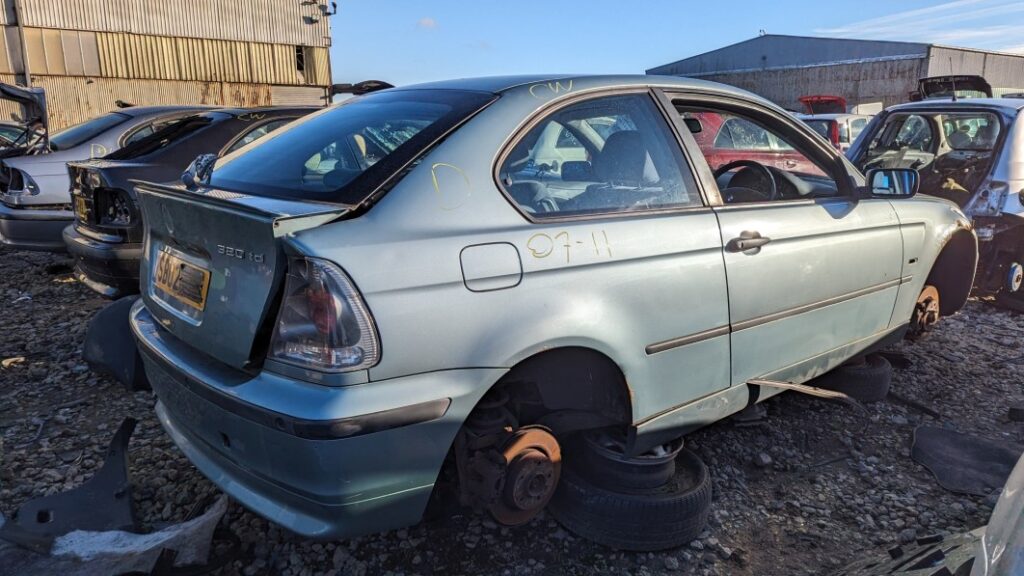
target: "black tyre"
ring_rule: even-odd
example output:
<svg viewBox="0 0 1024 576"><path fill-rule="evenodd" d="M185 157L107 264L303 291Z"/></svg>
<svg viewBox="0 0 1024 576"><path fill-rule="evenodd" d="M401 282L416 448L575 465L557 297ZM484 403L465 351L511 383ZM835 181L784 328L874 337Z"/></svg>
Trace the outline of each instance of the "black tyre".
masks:
<svg viewBox="0 0 1024 576"><path fill-rule="evenodd" d="M812 384L814 386L843 393L860 402L874 402L882 400L888 395L892 376L892 366L886 358L877 354L866 356L865 362L843 365L817 378Z"/></svg>
<svg viewBox="0 0 1024 576"><path fill-rule="evenodd" d="M683 545L696 539L705 528L710 511L712 492L710 475L706 466L694 453L684 449L676 459L676 473L668 483L656 489L628 493L602 488L587 480L570 465L563 467L558 489L547 510L566 528L579 536L616 549L636 551L656 551Z"/></svg>

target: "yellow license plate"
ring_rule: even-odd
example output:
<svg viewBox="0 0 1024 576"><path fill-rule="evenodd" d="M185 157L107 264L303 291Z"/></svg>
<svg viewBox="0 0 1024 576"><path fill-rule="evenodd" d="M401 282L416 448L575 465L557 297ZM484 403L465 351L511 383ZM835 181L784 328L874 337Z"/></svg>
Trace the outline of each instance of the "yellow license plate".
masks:
<svg viewBox="0 0 1024 576"><path fill-rule="evenodd" d="M157 257L154 278L156 286L182 303L201 311L205 308L207 294L211 276L209 271L189 263L168 251L159 251Z"/></svg>
<svg viewBox="0 0 1024 576"><path fill-rule="evenodd" d="M85 198L78 196L74 196L74 206L75 212L79 220L83 222L88 222L88 209Z"/></svg>

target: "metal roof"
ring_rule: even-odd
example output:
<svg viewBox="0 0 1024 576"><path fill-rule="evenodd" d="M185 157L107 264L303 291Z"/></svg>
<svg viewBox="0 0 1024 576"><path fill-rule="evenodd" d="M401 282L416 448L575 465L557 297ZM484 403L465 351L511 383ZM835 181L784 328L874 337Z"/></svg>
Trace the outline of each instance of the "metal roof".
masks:
<svg viewBox="0 0 1024 576"><path fill-rule="evenodd" d="M167 112L186 111L200 111L215 110L217 107L207 106L175 105L158 105L154 106L134 106L123 108L116 108L110 111L133 117L143 116L150 114L158 114Z"/></svg>
<svg viewBox="0 0 1024 576"><path fill-rule="evenodd" d="M720 83L676 76L665 76L634 74L626 75L562 75L497 76L493 77L464 78L397 87L389 90L435 89L468 90L498 93L520 88L529 89L540 84L555 86L561 83L557 93L609 87L648 86L681 88L744 96L756 99L760 101L764 99L747 91Z"/></svg>
<svg viewBox="0 0 1024 576"><path fill-rule="evenodd" d="M734 72L844 64L863 62L926 58L930 44L921 43L828 38L767 34L647 70L648 74L664 74L696 76Z"/></svg>

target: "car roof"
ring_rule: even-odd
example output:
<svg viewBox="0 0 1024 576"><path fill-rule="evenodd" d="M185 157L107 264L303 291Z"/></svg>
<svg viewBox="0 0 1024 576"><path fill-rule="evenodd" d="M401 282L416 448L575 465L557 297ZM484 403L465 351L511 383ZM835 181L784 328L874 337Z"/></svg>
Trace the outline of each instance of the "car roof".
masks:
<svg viewBox="0 0 1024 576"><path fill-rule="evenodd" d="M987 108L1014 113L1024 108L1024 99L1012 98L959 98L955 101L950 98L943 98L939 99L931 99L897 105L890 107L886 111L931 110L952 109L962 107Z"/></svg>
<svg viewBox="0 0 1024 576"><path fill-rule="evenodd" d="M156 106L134 106L122 108L116 108L109 111L133 117L171 112L184 111L214 110L217 107L205 105L158 105Z"/></svg>
<svg viewBox="0 0 1024 576"><path fill-rule="evenodd" d="M434 89L468 90L500 93L541 83L553 83L560 82L564 85L573 82L584 84L589 88L604 86L652 86L691 89L705 91L711 91L757 99L766 103L765 99L752 93L729 85L703 80L677 76L647 75L638 74L626 75L588 75L550 74L540 75L501 76L456 79L398 87L389 90Z"/></svg>
<svg viewBox="0 0 1024 576"><path fill-rule="evenodd" d="M312 112L323 108L323 106L314 106L273 106L253 107L245 108L241 107L219 108L210 111L222 112L236 116L255 113L278 114L299 113L303 114Z"/></svg>

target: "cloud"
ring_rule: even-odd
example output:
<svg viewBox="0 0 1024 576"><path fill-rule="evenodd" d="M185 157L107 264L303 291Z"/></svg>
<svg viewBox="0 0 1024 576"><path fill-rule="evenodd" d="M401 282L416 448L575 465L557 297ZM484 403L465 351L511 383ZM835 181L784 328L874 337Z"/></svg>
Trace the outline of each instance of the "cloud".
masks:
<svg viewBox="0 0 1024 576"><path fill-rule="evenodd" d="M434 18L430 17L423 17L418 20L417 25L419 28L430 29L434 29L438 26L437 22Z"/></svg>
<svg viewBox="0 0 1024 576"><path fill-rule="evenodd" d="M951 0L926 8L901 11L884 16L853 22L836 27L817 29L816 33L828 36L884 40L911 41L945 44L969 44L978 48L1006 49L1006 39L1016 37L1024 24L1024 3L1017 0Z"/></svg>

